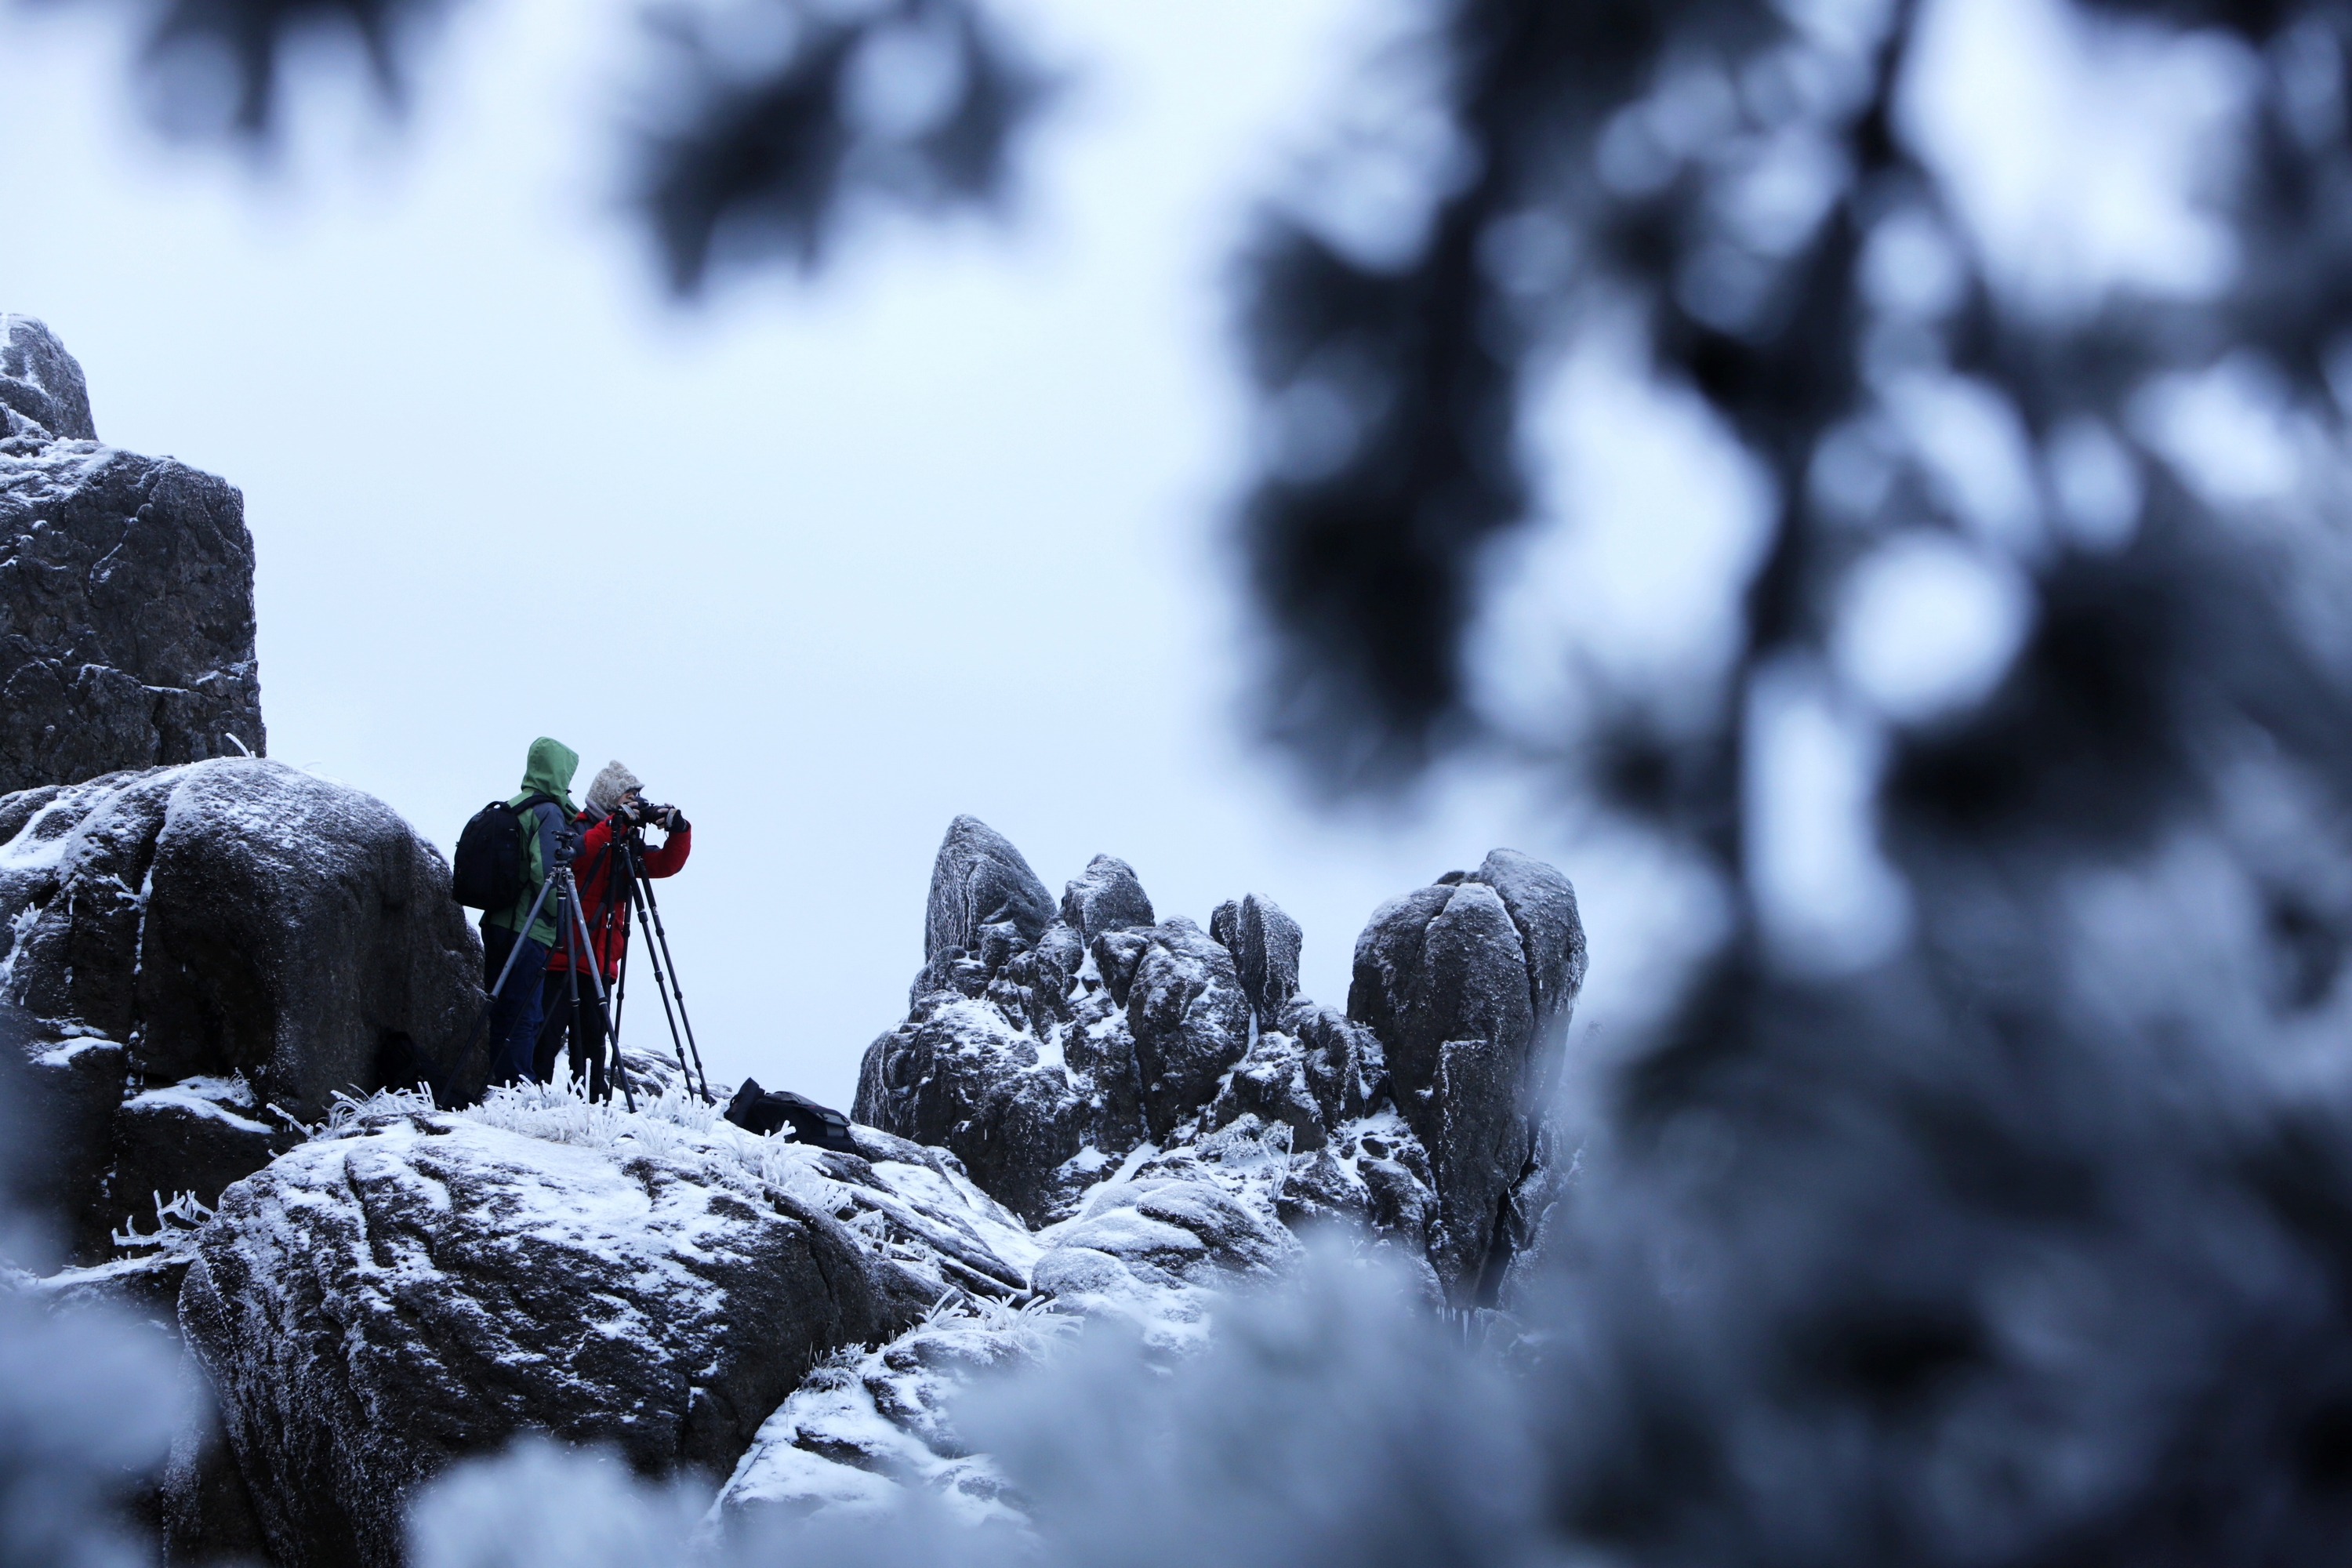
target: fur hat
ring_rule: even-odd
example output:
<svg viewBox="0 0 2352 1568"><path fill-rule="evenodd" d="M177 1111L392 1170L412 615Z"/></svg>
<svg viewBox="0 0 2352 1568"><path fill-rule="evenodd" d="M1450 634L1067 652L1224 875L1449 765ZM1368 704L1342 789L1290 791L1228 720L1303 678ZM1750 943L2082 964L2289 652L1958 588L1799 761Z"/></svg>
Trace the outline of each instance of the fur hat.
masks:
<svg viewBox="0 0 2352 1568"><path fill-rule="evenodd" d="M609 815L619 803L623 795L630 790L642 788L641 781L621 762L615 760L607 763L589 786L585 797L588 806L600 813Z"/></svg>

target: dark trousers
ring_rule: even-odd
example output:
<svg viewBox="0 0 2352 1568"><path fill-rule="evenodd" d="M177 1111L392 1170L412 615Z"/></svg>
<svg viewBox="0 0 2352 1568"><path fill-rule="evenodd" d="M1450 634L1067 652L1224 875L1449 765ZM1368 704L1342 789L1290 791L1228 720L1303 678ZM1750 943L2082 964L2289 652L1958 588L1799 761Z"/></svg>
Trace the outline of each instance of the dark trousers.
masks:
<svg viewBox="0 0 2352 1568"><path fill-rule="evenodd" d="M550 952L542 944L499 927L485 925L481 930L485 954L485 991L495 985L511 953L516 954L503 990L492 1001L489 1024L491 1048L489 1083L496 1085L525 1081L532 1077L533 1047L541 1019L541 989L540 978L546 969Z"/></svg>
<svg viewBox="0 0 2352 1568"><path fill-rule="evenodd" d="M590 1097L601 1100L609 1097L605 1068L606 1037L605 1017L595 994L594 982L583 972L577 976L577 1028L572 1027L573 997L572 976L562 971L550 970L545 973L541 1000L544 1021L539 1031L533 1063L535 1076L541 1082L551 1082L558 1057L567 1055L570 1076L576 1080L585 1077Z"/></svg>

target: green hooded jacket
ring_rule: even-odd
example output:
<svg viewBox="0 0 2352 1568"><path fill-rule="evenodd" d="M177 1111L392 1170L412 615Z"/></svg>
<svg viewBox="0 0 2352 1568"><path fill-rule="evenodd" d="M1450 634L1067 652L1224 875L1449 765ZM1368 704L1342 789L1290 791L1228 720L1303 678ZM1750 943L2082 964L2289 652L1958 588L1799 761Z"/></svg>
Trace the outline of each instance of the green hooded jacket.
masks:
<svg viewBox="0 0 2352 1568"><path fill-rule="evenodd" d="M507 804L519 808L534 795L552 796L557 804L541 803L520 815L525 849L524 886L517 902L509 909L485 914L483 924L510 931L520 931L548 876L551 863L559 868L569 861L575 837L572 826L579 812L568 793L580 762L574 750L543 735L530 743L520 791ZM552 950L560 942L552 893L527 934L530 938Z"/></svg>

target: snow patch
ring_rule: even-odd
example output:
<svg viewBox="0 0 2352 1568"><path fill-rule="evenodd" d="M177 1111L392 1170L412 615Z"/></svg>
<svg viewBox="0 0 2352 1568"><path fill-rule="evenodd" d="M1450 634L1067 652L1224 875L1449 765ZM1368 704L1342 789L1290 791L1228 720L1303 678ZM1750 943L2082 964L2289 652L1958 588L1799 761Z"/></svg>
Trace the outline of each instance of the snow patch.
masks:
<svg viewBox="0 0 2352 1568"><path fill-rule="evenodd" d="M177 1110L225 1122L239 1131L267 1135L278 1131L239 1112L259 1109L253 1089L241 1077L194 1077L131 1096L123 1102L124 1110L136 1114L149 1114L168 1110Z"/></svg>

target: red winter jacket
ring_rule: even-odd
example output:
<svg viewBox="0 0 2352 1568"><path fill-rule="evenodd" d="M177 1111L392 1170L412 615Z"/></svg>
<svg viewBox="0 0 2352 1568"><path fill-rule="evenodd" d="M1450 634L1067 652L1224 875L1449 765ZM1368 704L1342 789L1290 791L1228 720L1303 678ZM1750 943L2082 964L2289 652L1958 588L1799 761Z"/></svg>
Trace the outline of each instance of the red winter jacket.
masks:
<svg viewBox="0 0 2352 1568"><path fill-rule="evenodd" d="M583 833L580 851L572 863L584 917L606 981L616 979L626 949L631 914L629 879L625 868L617 880L614 875L619 854L613 842L614 819L609 815L599 818ZM653 879L673 876L687 863L691 845L691 827L680 827L659 848L646 847L640 857L646 874ZM570 968L568 954L560 939L550 959L549 969L562 973Z"/></svg>

